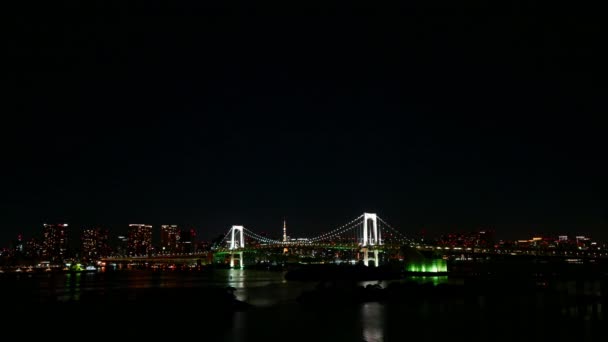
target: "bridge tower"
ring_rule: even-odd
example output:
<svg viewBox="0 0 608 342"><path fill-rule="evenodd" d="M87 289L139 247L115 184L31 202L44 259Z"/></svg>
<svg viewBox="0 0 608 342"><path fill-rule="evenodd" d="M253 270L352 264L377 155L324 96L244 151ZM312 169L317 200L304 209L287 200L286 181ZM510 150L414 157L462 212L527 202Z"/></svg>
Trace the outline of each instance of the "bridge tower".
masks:
<svg viewBox="0 0 608 342"><path fill-rule="evenodd" d="M380 244L380 233L378 229L377 220L377 215L374 213L364 213L363 226L363 241L362 246L375 245Z"/></svg>
<svg viewBox="0 0 608 342"><path fill-rule="evenodd" d="M238 249L240 248L244 248L245 244L244 243L244 236L243 231L244 227L242 226L238 226L234 225L231 229L231 231L230 250Z"/></svg>
<svg viewBox="0 0 608 342"><path fill-rule="evenodd" d="M369 258L370 246L373 253L373 258L375 267L378 267L379 263L378 249L372 246L377 246L382 244L380 233L377 223L377 215L374 213L364 213L363 218L363 233L362 250L364 254L364 265L369 267Z"/></svg>
<svg viewBox="0 0 608 342"><path fill-rule="evenodd" d="M243 268L243 250L235 252L234 251L245 247L244 237L243 226L239 226L233 225L231 229L231 234L230 247L229 249L233 251L230 258L230 266L234 268L235 260L235 255L237 256L236 260L238 260L240 268Z"/></svg>

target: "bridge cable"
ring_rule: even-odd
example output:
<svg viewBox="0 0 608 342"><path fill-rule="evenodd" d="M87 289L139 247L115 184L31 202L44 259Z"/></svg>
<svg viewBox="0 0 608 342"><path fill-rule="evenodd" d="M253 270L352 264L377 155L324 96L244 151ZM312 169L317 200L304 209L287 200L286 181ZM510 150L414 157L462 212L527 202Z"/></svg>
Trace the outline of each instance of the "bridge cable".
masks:
<svg viewBox="0 0 608 342"><path fill-rule="evenodd" d="M334 237L352 229L355 228L358 222L363 216L364 215L360 215L360 216L343 225L332 230L315 237L314 237L308 240L312 242L322 241L322 240L327 238Z"/></svg>
<svg viewBox="0 0 608 342"><path fill-rule="evenodd" d="M388 228L393 232L397 234L397 238L403 242L411 243L411 240L397 229L393 227L381 218L378 215L377 218L382 224Z"/></svg>

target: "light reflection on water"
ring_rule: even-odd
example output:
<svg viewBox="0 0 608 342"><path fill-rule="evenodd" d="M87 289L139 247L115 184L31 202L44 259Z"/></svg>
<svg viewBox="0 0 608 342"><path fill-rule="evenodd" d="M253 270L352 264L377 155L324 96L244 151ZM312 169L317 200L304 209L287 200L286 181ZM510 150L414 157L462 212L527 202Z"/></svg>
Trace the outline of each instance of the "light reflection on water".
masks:
<svg viewBox="0 0 608 342"><path fill-rule="evenodd" d="M365 287L369 285L378 285L385 289L390 283L416 282L420 284L431 283L434 285L445 284L462 284L462 281L457 280L448 278L448 276L409 276L405 278L398 280L386 280L364 281L359 282L356 284Z"/></svg>
<svg viewBox="0 0 608 342"><path fill-rule="evenodd" d="M303 291L314 288L317 282L289 282L284 279L284 273L268 271L245 269L228 269L205 273L156 272L138 271L124 271L97 273L34 274L25 276L18 275L14 278L24 285L34 286L41 294L51 296L55 295L67 300L78 300L77 294L83 292L110 289L137 289L144 288L223 287L229 286L235 288L235 294L239 300L254 301L261 305L269 305L292 301ZM447 276L429 276L427 277L411 277L398 282L412 281L437 284L449 282ZM386 287L392 281L367 281L357 282L359 286L376 285Z"/></svg>
<svg viewBox="0 0 608 342"><path fill-rule="evenodd" d="M284 273L258 270L234 269L228 269L209 272L192 273L186 272L130 271L124 271L97 273L93 272L75 273L16 275L11 279L17 281L16 286L36 288L36 293L43 297L56 299L60 301L79 301L82 293L118 289L180 288L231 287L235 288L234 293L238 300L245 301L256 306L269 306L282 303L295 302L295 298L304 290L314 288L314 282L306 283L288 283L284 278Z"/></svg>
<svg viewBox="0 0 608 342"><path fill-rule="evenodd" d="M64 289L58 293L58 299L61 301L76 301L80 300L81 285L81 281L82 273L77 273L73 274L68 272L65 277Z"/></svg>
<svg viewBox="0 0 608 342"><path fill-rule="evenodd" d="M314 288L318 282L289 282L284 279L284 273L246 269L218 270L206 273L152 272L141 271L106 273L43 274L37 275L17 276L17 285L35 289L42 295L54 297L63 301L78 301L84 292L108 289L136 288L199 288L232 286L237 299L253 304L255 309L235 313L232 318L231 327L227 329L226 338L232 341L257 340L267 337L271 340L281 336L282 326L299 329L300 334L293 337L294 341L304 341L314 333L309 326L322 325L327 331L327 339L349 335L353 340L380 341L399 334L395 332L402 322L409 320L411 328L421 324L439 339L443 338L442 332L433 331L433 326L424 326L425 322L437 320L449 325L451 320L465 317L487 321L488 312L498 315L503 321L513 319L504 308L511 308L528 320L537 320L541 326L551 326L543 316L547 305L552 305L562 319L579 319L589 323L580 327L583 334L589 337L597 326L594 322L603 321L603 304L602 300L582 303L576 300L577 295L599 295L605 290L599 282L560 282L554 286L563 296L545 298L543 294L505 298L489 297L483 295L473 296L469 302L463 299L449 300L426 298L408 304L397 313L386 304L371 302L358 305L348 309L329 307L316 308L322 311L306 312L296 302L296 298L303 292ZM436 285L459 283L447 276L417 276L397 281L402 282L412 281ZM359 281L360 286L377 285L386 288L392 281ZM269 321L280 327L274 336L267 328Z"/></svg>
<svg viewBox="0 0 608 342"><path fill-rule="evenodd" d="M362 336L365 341L371 342L384 341L386 307L383 304L375 302L371 302L369 303L362 303L360 311L360 316L362 327Z"/></svg>
<svg viewBox="0 0 608 342"><path fill-rule="evenodd" d="M296 297L304 290L308 290L314 287L314 283L288 283L284 278L284 272L271 272L242 269L231 269L226 271L226 284L236 289L234 293L237 299L248 303L258 307L266 307L283 303L294 302Z"/></svg>

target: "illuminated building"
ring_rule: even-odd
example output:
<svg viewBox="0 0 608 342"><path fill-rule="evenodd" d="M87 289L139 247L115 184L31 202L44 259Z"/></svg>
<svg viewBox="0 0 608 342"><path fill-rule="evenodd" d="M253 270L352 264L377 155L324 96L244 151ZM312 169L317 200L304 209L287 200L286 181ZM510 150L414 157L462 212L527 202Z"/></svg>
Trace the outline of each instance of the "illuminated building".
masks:
<svg viewBox="0 0 608 342"><path fill-rule="evenodd" d="M128 248L127 249L128 255L146 255L152 252L153 249L152 244L152 226L143 224L129 224Z"/></svg>
<svg viewBox="0 0 608 342"><path fill-rule="evenodd" d="M576 236L576 246L580 249L585 249L591 246L592 242L590 238L585 236Z"/></svg>
<svg viewBox="0 0 608 342"><path fill-rule="evenodd" d="M119 235L118 237L117 235L116 249L115 251L116 255L123 256L128 254L128 249L129 247L128 242L128 238L127 236Z"/></svg>
<svg viewBox="0 0 608 342"><path fill-rule="evenodd" d="M95 259L101 257L105 257L109 255L108 235L108 231L103 229L95 228L90 229L84 229L82 235L82 256L91 259Z"/></svg>
<svg viewBox="0 0 608 342"><path fill-rule="evenodd" d="M24 253L25 248L24 247L24 243L23 239L22 234L18 234L17 239L14 244L14 248L15 252L20 254Z"/></svg>
<svg viewBox="0 0 608 342"><path fill-rule="evenodd" d="M456 247L454 246L465 247L486 248L494 245L494 230L480 230L480 231L465 233L451 233L444 235L439 238L438 244L441 246L447 246Z"/></svg>
<svg viewBox="0 0 608 342"><path fill-rule="evenodd" d="M36 238L31 238L30 240L26 242L25 250L25 254L27 257L36 258L41 257L43 252L44 247L43 246L43 242Z"/></svg>
<svg viewBox="0 0 608 342"><path fill-rule="evenodd" d="M160 236L160 247L161 253L172 254L178 252L178 243L180 240L179 231L177 225L161 225Z"/></svg>
<svg viewBox="0 0 608 342"><path fill-rule="evenodd" d="M61 224L43 224L42 256L51 260L61 260L65 258L68 250L68 232L67 230L68 224L65 223Z"/></svg>
<svg viewBox="0 0 608 342"><path fill-rule="evenodd" d="M528 240L517 240L516 244L518 248L532 248L536 250L540 249L555 248L556 244L555 243L555 239L547 237L538 236Z"/></svg>

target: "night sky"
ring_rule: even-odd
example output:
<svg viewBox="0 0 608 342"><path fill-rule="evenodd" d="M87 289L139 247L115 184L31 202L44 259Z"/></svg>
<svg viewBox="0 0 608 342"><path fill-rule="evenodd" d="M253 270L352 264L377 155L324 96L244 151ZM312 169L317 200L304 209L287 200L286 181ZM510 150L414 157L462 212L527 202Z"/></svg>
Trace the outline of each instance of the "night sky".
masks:
<svg viewBox="0 0 608 342"><path fill-rule="evenodd" d="M196 229L203 238L211 238L240 223L253 230L279 233L285 216L292 236L308 235L338 226L366 211L374 212L410 235L494 228L499 238L528 238L534 233L580 233L608 239L608 199L606 131L600 116L607 114L605 35L599 28L604 18L549 2L488 2L408 1L400 7L380 7L370 2L325 3L324 7L257 7L217 1L67 1L38 8L23 8L11 13L5 80L1 133L0 247L8 246L18 232L28 237L41 231L42 222L68 222L74 227L103 226L118 234L130 223L173 224Z"/></svg>

